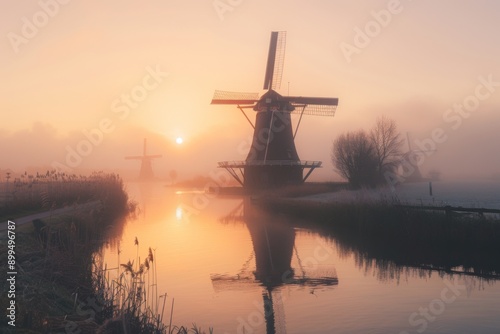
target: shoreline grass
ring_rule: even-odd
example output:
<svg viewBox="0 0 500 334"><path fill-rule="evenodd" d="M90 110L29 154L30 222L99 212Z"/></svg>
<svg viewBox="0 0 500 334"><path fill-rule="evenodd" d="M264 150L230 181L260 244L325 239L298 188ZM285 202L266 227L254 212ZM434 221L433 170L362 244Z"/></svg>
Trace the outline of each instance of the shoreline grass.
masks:
<svg viewBox="0 0 500 334"><path fill-rule="evenodd" d="M194 324L192 328L172 325L175 298L168 299L168 293L158 294L158 282L155 251L149 248L148 253L142 262L139 253L139 241L136 237L135 244L137 248L137 257L133 260L129 260L115 268L108 269L106 264L99 261L94 262L95 269L94 274L95 290L97 291L105 309L109 310L108 318L98 329L96 333L100 334L109 333L133 333L156 334L206 334L203 330ZM213 329L209 328L209 333L213 334ZM115 271L114 278L110 273Z"/></svg>
<svg viewBox="0 0 500 334"><path fill-rule="evenodd" d="M67 215L38 220L33 224L22 225L16 228L16 267L18 274L16 282L16 332L49 333L60 330L68 332L68 325L79 323L82 333L93 333L99 317L91 319L85 316L84 310L78 308L85 299L94 298L95 293L92 287L92 257L103 245L106 239L120 235L123 227L124 217L131 208L122 180L116 175L94 174L91 180L86 178L85 187L91 189L87 194L94 198L99 198L103 204L101 207ZM7 273L6 252L2 252L0 258L2 270ZM0 301L1 308L6 306L9 301L3 292ZM13 328L2 323L2 329L9 333ZM0 241L2 249L6 249L6 238L2 237ZM47 187L57 188L59 182L55 181L57 186L46 184ZM54 198L62 194L53 193Z"/></svg>
<svg viewBox="0 0 500 334"><path fill-rule="evenodd" d="M16 327L8 326L6 322L0 325L0 333L113 333L200 334L205 333L194 324L192 328L174 326L171 322L167 327L163 322L166 295L160 296L154 291L148 292L148 287L156 287L157 281L154 254L150 251L144 262L139 263L139 257L135 261L135 265L131 262L119 266L118 279L111 279L107 267L102 264L102 253L106 243L114 243L121 236L127 215L135 213L135 204L130 203L122 181L118 176L99 173L93 175L91 179L84 179L85 187L92 190L86 194L85 198L99 199L102 205L91 209L45 219L16 227L16 268L18 272L16 283ZM0 257L0 269L7 273L7 252L1 252ZM4 285L0 299L0 307L5 309L9 302ZM0 235L0 247L7 249L7 238ZM51 200L56 200L62 195L55 192L50 196ZM70 200L83 197L73 196ZM59 186L59 181L54 181Z"/></svg>
<svg viewBox="0 0 500 334"><path fill-rule="evenodd" d="M74 174L69 175L64 173L59 173L55 171L47 171L47 174L39 174L35 176L30 175L10 183L8 189L4 189L3 195L3 199L0 203L0 217L5 217L10 219L18 217L23 214L30 214L54 209L75 204L89 202L95 200L108 200L112 199L120 202L127 193L120 194L121 189L114 186L123 183L117 174L107 174L100 172L95 172L88 176L78 176ZM115 190L115 194L110 192Z"/></svg>
<svg viewBox="0 0 500 334"><path fill-rule="evenodd" d="M463 273L472 274L486 278L500 279L500 243L500 219L490 219L476 215L453 215L437 212L397 207L392 204L402 204L389 199L365 202L357 201L329 203L286 197L260 197L254 203L266 211L285 215L293 219L294 226L316 231L329 238L334 240L342 252L356 253L361 262L370 263L374 261L385 262L389 261L399 266L408 266L424 268L437 268L446 272L456 272L458 267Z"/></svg>

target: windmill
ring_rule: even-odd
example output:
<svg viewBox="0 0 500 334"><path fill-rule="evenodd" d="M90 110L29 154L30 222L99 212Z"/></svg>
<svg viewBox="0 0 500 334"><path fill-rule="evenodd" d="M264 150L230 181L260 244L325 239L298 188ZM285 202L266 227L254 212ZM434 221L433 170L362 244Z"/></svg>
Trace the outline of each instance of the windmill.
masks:
<svg viewBox="0 0 500 334"><path fill-rule="evenodd" d="M334 116L338 102L338 98L289 96L283 96L275 91L280 87L283 69L286 38L286 32L272 32L271 36L263 89L267 91L259 98L257 93L241 93L222 91L216 91L210 104L225 105L235 105L243 114L254 130L251 148L245 161L218 162L220 168L225 168L244 188L263 188L302 183L308 178L315 168L321 167L322 161L301 161L298 156L294 141L303 115ZM250 119L244 109L253 109L256 113L255 125ZM301 115L294 130L292 127L291 113ZM309 170L304 177L304 170Z"/></svg>
<svg viewBox="0 0 500 334"><path fill-rule="evenodd" d="M253 253L245 262L240 272L235 275L222 274L212 274L211 279L215 292L230 290L247 290L261 285L264 310L264 317L267 334L286 333L285 314L281 291L284 286L297 286L310 288L312 292L319 287L329 287L338 285L338 279L334 270L306 274L295 246L295 229L281 216L272 216L254 208L247 198L227 216L221 219L221 223L245 223L250 233L253 247ZM296 272L290 264L295 253L300 272ZM255 271L249 271L250 263L255 258Z"/></svg>
<svg viewBox="0 0 500 334"><path fill-rule="evenodd" d="M144 138L143 147L143 155L141 156L128 156L124 158L127 160L141 160L141 166L140 170L139 179L144 181L149 180L153 180L154 176L152 168L152 159L159 158L163 157L161 156L163 155L148 155L147 152L147 142L146 138Z"/></svg>

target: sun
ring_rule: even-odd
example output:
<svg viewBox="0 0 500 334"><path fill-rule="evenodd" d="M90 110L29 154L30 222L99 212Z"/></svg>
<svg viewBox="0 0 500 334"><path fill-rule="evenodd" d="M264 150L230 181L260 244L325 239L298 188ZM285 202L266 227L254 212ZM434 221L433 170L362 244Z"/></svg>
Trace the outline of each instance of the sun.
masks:
<svg viewBox="0 0 500 334"><path fill-rule="evenodd" d="M183 143L183 138L181 137L177 137L176 139L176 143L180 145L181 144Z"/></svg>

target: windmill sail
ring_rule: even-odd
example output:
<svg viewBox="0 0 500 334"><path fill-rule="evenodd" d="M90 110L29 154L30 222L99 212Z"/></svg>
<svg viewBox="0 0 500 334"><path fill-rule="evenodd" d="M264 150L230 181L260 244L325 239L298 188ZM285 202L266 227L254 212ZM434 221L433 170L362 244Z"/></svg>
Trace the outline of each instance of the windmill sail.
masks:
<svg viewBox="0 0 500 334"><path fill-rule="evenodd" d="M329 116L333 117L335 114L337 107L336 105L311 105L295 104L291 103L295 108L295 110L291 113L294 114L315 115L316 116Z"/></svg>
<svg viewBox="0 0 500 334"><path fill-rule="evenodd" d="M237 105L241 105L252 104L257 102L259 98L258 93L233 92L216 90L213 97L211 104L222 104Z"/></svg>
<svg viewBox="0 0 500 334"><path fill-rule="evenodd" d="M282 74L283 72L284 60L286 41L286 32L282 31L283 32L272 32L271 37L266 70L264 85L263 89L279 89L281 85Z"/></svg>
<svg viewBox="0 0 500 334"><path fill-rule="evenodd" d="M286 96L282 98L287 101L292 103L303 104L325 105L338 105L338 98L313 97L304 97L298 96L300 97L292 96Z"/></svg>
<svg viewBox="0 0 500 334"><path fill-rule="evenodd" d="M295 108L293 113L300 114L312 115L327 116L334 116L336 109L338 105L338 98L311 97L300 97L289 96L282 98L286 101L290 102Z"/></svg>

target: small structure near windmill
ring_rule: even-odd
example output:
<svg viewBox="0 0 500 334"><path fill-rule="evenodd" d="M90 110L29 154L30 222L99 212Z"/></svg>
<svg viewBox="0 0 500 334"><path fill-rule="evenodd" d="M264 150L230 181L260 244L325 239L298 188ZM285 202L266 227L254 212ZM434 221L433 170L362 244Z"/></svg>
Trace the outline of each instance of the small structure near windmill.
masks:
<svg viewBox="0 0 500 334"><path fill-rule="evenodd" d="M315 168L321 167L322 161L301 161L297 152L294 141L303 115L334 116L338 102L338 98L288 96L283 96L275 91L280 86L283 69L286 38L286 32L272 32L265 76L264 89L268 91L259 99L258 93L240 93L221 91L216 91L211 103L222 105L235 105L243 114L254 130L252 145L245 161L219 162L219 167L224 168L245 188L249 189L275 187L290 184L301 184L306 180ZM256 113L255 124L251 122L244 109L253 109ZM300 114L299 119L295 129L292 128L291 113ZM304 169L308 171L304 177Z"/></svg>
<svg viewBox="0 0 500 334"><path fill-rule="evenodd" d="M163 155L147 155L147 141L144 137L143 150L143 156L128 156L124 158L127 160L141 160L141 165L139 177L139 180L144 181L149 181L154 180L154 174L152 168L152 160L156 158L161 158Z"/></svg>

